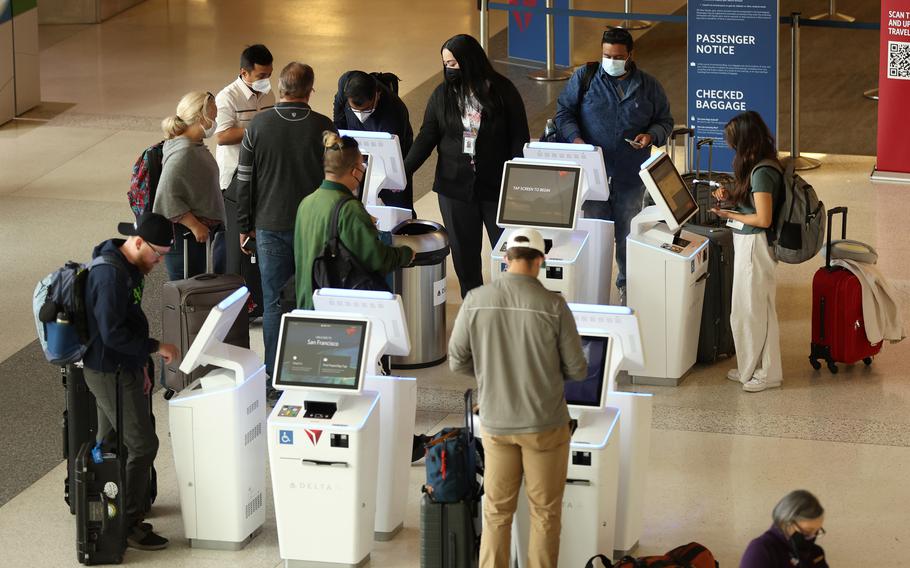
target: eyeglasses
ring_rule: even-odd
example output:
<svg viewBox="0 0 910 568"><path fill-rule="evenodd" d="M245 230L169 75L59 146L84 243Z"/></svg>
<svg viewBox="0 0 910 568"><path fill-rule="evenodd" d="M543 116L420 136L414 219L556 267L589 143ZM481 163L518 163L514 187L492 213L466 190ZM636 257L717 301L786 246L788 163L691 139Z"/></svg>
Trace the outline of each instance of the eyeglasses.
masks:
<svg viewBox="0 0 910 568"><path fill-rule="evenodd" d="M805 538L810 539L818 540L822 538L826 533L825 529L821 526L814 534L811 534L811 531L807 531L805 530L797 524L796 527L797 529Z"/></svg>
<svg viewBox="0 0 910 568"><path fill-rule="evenodd" d="M147 242L143 241L152 251L156 256L156 258L162 258L163 254L161 253L150 244Z"/></svg>

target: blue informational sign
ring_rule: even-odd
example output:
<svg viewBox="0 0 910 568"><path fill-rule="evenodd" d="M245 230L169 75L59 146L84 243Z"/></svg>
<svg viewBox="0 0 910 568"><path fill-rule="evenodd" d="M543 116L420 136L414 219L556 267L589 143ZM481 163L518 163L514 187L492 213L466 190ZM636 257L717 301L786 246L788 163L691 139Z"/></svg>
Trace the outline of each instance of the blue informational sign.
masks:
<svg viewBox="0 0 910 568"><path fill-rule="evenodd" d="M696 139L715 138L712 166L714 171L731 172L734 153L724 142L724 126L734 116L746 110L754 110L760 114L776 139L778 120L778 72L779 0L751 0L744 2L733 0L689 0L688 5L688 106L688 125L694 129ZM700 165L703 171L708 167L707 152L703 152Z"/></svg>
<svg viewBox="0 0 910 568"><path fill-rule="evenodd" d="M279 430L279 443L282 445L294 445L294 430Z"/></svg>
<svg viewBox="0 0 910 568"><path fill-rule="evenodd" d="M510 57L544 63L546 59L546 18L544 14L517 11L508 13L508 53ZM567 67L571 65L570 59L570 47L571 37L569 17L556 15L554 24L555 32L555 64ZM544 8L545 0L508 0L509 4ZM571 7L571 0L556 0L553 7L567 9ZM601 38L595 37L591 40L598 43Z"/></svg>

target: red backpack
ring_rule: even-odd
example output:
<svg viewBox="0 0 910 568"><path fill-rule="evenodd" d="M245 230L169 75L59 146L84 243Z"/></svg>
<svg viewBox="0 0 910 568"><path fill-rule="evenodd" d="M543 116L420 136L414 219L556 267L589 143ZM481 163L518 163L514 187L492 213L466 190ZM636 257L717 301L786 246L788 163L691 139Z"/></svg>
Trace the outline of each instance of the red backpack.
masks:
<svg viewBox="0 0 910 568"><path fill-rule="evenodd" d="M615 564L611 563L604 555L596 555L589 560L585 568L594 568L594 561L599 559L605 568L718 568L719 564L708 549L699 543L693 542L686 545L675 548L664 555L635 558L628 556L621 559Z"/></svg>
<svg viewBox="0 0 910 568"><path fill-rule="evenodd" d="M143 213L152 211L155 195L162 169L163 151L164 140L143 151L133 166L129 190L127 194L130 206L137 220Z"/></svg>

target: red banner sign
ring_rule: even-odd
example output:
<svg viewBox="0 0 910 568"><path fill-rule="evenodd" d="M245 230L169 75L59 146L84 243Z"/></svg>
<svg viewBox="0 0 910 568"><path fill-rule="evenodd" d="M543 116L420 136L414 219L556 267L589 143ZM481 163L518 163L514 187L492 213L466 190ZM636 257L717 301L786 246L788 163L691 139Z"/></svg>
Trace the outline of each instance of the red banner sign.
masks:
<svg viewBox="0 0 910 568"><path fill-rule="evenodd" d="M910 113L908 113L908 101L910 101L910 0L881 0L880 64L878 118L877 155L876 170L881 172L910 173Z"/></svg>

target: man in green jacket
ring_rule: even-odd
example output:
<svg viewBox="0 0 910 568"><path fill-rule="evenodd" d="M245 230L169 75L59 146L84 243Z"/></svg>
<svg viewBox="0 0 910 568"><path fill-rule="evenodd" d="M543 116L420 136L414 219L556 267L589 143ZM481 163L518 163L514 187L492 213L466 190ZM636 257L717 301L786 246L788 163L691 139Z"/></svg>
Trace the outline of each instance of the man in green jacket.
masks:
<svg viewBox="0 0 910 568"><path fill-rule="evenodd" d="M313 289L312 274L313 262L322 252L328 240L332 213L337 202L352 195L359 187L365 173L362 156L355 139L348 137L339 137L335 132L327 131L323 135L325 179L317 190L302 200L298 207L295 226L294 247L296 270L296 296L298 308L313 309ZM391 247L380 242L379 235L372 218L358 199L353 199L344 204L339 211L338 224L339 237L344 245L367 269L383 275L411 263L415 253L408 247Z"/></svg>

